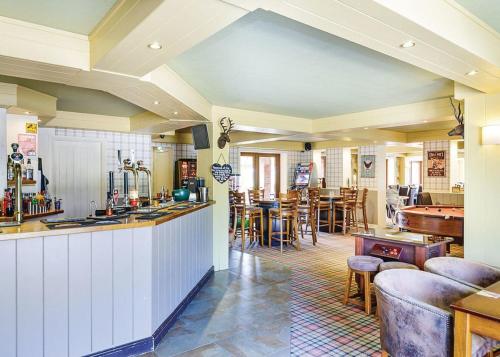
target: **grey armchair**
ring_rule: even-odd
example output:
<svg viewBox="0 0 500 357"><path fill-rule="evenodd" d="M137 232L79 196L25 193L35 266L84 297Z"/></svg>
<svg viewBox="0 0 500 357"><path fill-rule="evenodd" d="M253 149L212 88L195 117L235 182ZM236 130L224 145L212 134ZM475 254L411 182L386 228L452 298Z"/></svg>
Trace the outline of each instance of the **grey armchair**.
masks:
<svg viewBox="0 0 500 357"><path fill-rule="evenodd" d="M484 288L500 280L500 270L487 265L466 260L461 258L451 257L438 257L429 259L425 262L424 269L426 271L443 276L474 288L479 289Z"/></svg>
<svg viewBox="0 0 500 357"><path fill-rule="evenodd" d="M388 355L396 357L447 357L453 355L453 317L450 304L477 291L477 290L454 281L437 275L422 271L405 269L395 269L381 272L377 274L374 281L381 331L381 344L384 356ZM482 356L493 348L495 341L473 335L473 356Z"/></svg>

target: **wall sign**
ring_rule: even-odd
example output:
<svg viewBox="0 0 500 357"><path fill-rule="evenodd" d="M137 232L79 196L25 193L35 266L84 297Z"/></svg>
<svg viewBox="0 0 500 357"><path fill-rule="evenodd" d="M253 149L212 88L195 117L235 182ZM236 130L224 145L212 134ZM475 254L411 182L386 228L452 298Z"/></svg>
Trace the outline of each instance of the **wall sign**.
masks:
<svg viewBox="0 0 500 357"><path fill-rule="evenodd" d="M376 156L374 155L361 155L361 172L360 177L363 178L375 178L375 164Z"/></svg>
<svg viewBox="0 0 500 357"><path fill-rule="evenodd" d="M428 156L427 161L427 177L446 177L446 150L441 150L439 151L428 151L427 156Z"/></svg>
<svg viewBox="0 0 500 357"><path fill-rule="evenodd" d="M32 134L18 134L18 137L19 151L23 154L27 156L36 156L37 154L36 148L37 136Z"/></svg>
<svg viewBox="0 0 500 357"><path fill-rule="evenodd" d="M231 165L227 164L222 154L223 153L221 153L217 162L213 164L212 163L211 170L212 175L219 183L223 183L227 181L230 177L232 173L232 169ZM222 158L224 162L224 164L220 165L220 159Z"/></svg>
<svg viewBox="0 0 500 357"><path fill-rule="evenodd" d="M36 123L27 122L25 125L26 129L26 133L31 134L37 134L38 130L38 124Z"/></svg>

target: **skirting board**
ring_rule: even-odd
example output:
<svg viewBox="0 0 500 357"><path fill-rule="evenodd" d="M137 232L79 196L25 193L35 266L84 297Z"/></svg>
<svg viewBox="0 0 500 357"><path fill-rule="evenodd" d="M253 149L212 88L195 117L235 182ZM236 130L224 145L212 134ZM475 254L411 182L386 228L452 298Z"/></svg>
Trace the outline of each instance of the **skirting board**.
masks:
<svg viewBox="0 0 500 357"><path fill-rule="evenodd" d="M154 351L164 337L185 309L205 284L214 273L214 267L212 266L196 285L183 300L179 305L162 323L153 334L152 336L108 349L87 355L84 357L114 357L133 356Z"/></svg>

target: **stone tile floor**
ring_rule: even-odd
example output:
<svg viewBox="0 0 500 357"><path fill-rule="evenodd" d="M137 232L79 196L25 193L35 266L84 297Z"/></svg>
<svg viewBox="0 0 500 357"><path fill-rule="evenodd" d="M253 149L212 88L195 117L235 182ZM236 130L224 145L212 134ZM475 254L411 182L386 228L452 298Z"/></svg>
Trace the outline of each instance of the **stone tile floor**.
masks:
<svg viewBox="0 0 500 357"><path fill-rule="evenodd" d="M229 257L229 270L216 272L186 309L155 351L142 356L144 357L192 356L290 356L290 269L277 263L233 250Z"/></svg>

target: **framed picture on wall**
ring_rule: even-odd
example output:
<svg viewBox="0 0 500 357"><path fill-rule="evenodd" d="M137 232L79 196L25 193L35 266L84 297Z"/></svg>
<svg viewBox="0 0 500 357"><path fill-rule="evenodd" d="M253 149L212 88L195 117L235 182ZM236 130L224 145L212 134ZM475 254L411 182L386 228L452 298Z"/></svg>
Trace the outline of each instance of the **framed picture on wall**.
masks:
<svg viewBox="0 0 500 357"><path fill-rule="evenodd" d="M428 151L427 156L427 177L446 177L446 150L440 150L438 151Z"/></svg>
<svg viewBox="0 0 500 357"><path fill-rule="evenodd" d="M28 134L18 134L18 142L20 150L20 152L24 154L26 156L35 156L37 155L36 144L37 140L37 136L36 135Z"/></svg>
<svg viewBox="0 0 500 357"><path fill-rule="evenodd" d="M375 155L362 155L360 156L361 164L361 170L360 177L363 178L375 178Z"/></svg>

